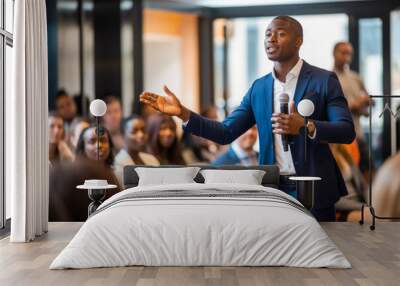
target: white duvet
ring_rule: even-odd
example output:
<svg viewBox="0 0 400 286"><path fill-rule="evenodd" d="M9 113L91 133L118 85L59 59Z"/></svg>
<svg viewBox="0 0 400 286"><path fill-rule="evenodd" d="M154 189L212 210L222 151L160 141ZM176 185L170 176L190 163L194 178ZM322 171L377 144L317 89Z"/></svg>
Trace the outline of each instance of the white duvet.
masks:
<svg viewBox="0 0 400 286"><path fill-rule="evenodd" d="M251 185L213 184L188 184L137 187L126 190L115 195L103 203L99 208L99 212L87 220L72 240L50 265L50 269L108 267L135 265L156 266L276 266L350 268L350 264L342 253L330 239L313 217L300 209L281 201L265 200L261 198L231 197L191 197L155 198L117 201L138 192L154 191L183 190L205 192L209 190L226 191L264 191L282 198L287 201L299 202L277 189Z"/></svg>

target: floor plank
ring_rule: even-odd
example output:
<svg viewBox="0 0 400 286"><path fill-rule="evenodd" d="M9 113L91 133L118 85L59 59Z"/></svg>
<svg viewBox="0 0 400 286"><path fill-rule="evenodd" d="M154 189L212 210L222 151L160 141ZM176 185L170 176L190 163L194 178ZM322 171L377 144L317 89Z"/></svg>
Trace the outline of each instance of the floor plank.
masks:
<svg viewBox="0 0 400 286"><path fill-rule="evenodd" d="M330 237L344 253L352 265L353 269L314 269L278 267L127 267L75 270L64 270L50 271L48 267L57 254L64 248L83 223L49 223L49 233L30 243L10 243L8 238L0 240L0 285L64 285L68 286L77 285L125 285L148 286L178 286L182 285L205 286L225 285L230 286L300 285L310 286L329 285L364 285L385 286L398 285L398 273L400 273L400 223L392 222L379 222L375 231L370 231L367 225L361 226L355 223L322 223L323 227Z"/></svg>

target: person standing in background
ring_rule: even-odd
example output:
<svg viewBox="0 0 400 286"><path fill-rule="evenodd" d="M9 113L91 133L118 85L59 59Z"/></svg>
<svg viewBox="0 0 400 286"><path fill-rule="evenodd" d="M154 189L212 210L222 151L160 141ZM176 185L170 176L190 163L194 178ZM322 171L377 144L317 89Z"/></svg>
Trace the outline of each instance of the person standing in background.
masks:
<svg viewBox="0 0 400 286"><path fill-rule="evenodd" d="M360 116L368 116L368 109L370 102L368 94L364 85L359 75L354 71L350 70L349 64L351 64L353 56L353 49L351 44L347 42L339 42L335 44L333 52L334 60L334 71L338 77L340 83L345 97L346 97L350 111L352 115L356 133L356 140L358 147L360 159L359 167L364 174L368 169L368 160L366 139L361 127L360 120Z"/></svg>

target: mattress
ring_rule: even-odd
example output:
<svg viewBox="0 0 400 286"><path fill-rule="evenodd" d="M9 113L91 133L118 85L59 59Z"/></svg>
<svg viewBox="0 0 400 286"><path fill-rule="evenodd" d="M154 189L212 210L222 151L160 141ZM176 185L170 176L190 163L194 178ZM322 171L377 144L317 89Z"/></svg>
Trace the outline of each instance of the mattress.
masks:
<svg viewBox="0 0 400 286"><path fill-rule="evenodd" d="M114 267L139 265L150 266L273 266L351 268L350 264L343 254L336 246L309 212L298 201L277 189L255 185L225 184L183 184L148 186L140 186L128 189L115 195L104 202L98 209L82 226L75 236L50 265L50 269Z"/></svg>

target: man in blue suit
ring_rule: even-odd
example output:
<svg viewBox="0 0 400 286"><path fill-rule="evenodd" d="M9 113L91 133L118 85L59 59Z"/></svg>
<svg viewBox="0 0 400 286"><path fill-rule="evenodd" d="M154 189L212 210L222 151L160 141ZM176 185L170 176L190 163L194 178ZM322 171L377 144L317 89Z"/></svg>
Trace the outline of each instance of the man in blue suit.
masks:
<svg viewBox="0 0 400 286"><path fill-rule="evenodd" d="M258 137L257 133L258 133L257 127L255 125L249 129L237 139L231 145L227 151L216 158L211 164L216 166L227 165L236 165L251 166L257 165L258 159L258 153L253 149Z"/></svg>
<svg viewBox="0 0 400 286"><path fill-rule="evenodd" d="M222 122L215 121L204 118L189 110L181 104L174 94L165 87L166 97L146 92L142 93L140 97L141 101L164 113L180 117L183 121L186 130L194 134L214 141L220 144L229 144L251 127L256 123L259 131L260 147L259 164L278 164L282 173L322 177L322 181L317 184L314 207L311 211L319 221L335 221L335 211L334 204L340 197L346 195L347 191L339 169L332 155L328 143L336 143L347 144L352 142L356 136L351 115L337 77L334 73L310 65L299 58L299 50L303 40L302 28L299 22L290 16L279 16L274 18L267 28L264 43L267 56L274 64L272 72L256 80L245 95L240 105ZM296 106L304 97L314 102L315 110L307 127L309 135L307 139L308 152L306 162L304 158L304 135L301 131L305 121L296 110ZM280 114L279 96L282 92L288 94L290 99L290 114ZM289 150L285 153L282 142L282 133L290 137ZM282 189L290 193L293 187L283 185Z"/></svg>

